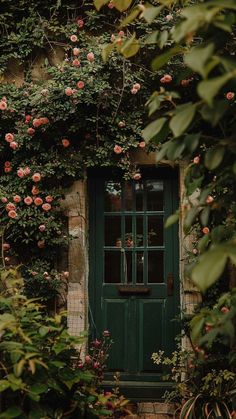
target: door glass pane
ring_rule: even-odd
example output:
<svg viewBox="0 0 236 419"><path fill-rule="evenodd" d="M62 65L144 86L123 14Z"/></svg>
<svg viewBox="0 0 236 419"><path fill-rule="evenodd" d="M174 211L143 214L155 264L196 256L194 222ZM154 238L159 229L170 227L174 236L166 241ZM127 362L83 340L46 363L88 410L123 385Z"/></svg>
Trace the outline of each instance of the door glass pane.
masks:
<svg viewBox="0 0 236 419"><path fill-rule="evenodd" d="M119 182L111 181L107 181L105 184L105 211L110 212L117 212L121 210L121 183Z"/></svg>
<svg viewBox="0 0 236 419"><path fill-rule="evenodd" d="M157 216L149 216L148 219L148 246L162 246L163 244L163 217Z"/></svg>
<svg viewBox="0 0 236 419"><path fill-rule="evenodd" d="M143 184L142 182L139 182L135 183L135 191L136 207L136 211L143 211Z"/></svg>
<svg viewBox="0 0 236 419"><path fill-rule="evenodd" d="M128 251L127 251L123 253L124 257L124 279L126 283L132 283L132 270L133 272L132 265L132 252Z"/></svg>
<svg viewBox="0 0 236 419"><path fill-rule="evenodd" d="M119 251L105 251L105 264L104 271L105 269L104 276L104 282L107 283L120 283L121 281L121 252Z"/></svg>
<svg viewBox="0 0 236 419"><path fill-rule="evenodd" d="M137 252L136 255L136 282L139 283L143 283L143 279L144 265L144 253L142 252Z"/></svg>
<svg viewBox="0 0 236 419"><path fill-rule="evenodd" d="M164 282L164 261L163 263L164 256L162 251L152 251L148 252L148 282L151 283L160 283Z"/></svg>
<svg viewBox="0 0 236 419"><path fill-rule="evenodd" d="M125 182L124 187L124 210L127 211L131 211L133 208L133 189L132 185L134 185L130 182Z"/></svg>
<svg viewBox="0 0 236 419"><path fill-rule="evenodd" d="M143 217L139 216L137 216L136 219L136 246L138 247L143 246Z"/></svg>
<svg viewBox="0 0 236 419"><path fill-rule="evenodd" d="M105 246L111 246L122 247L120 246L121 238L121 217L119 216L105 216Z"/></svg>
<svg viewBox="0 0 236 419"><path fill-rule="evenodd" d="M134 238L132 226L132 217L130 216L126 216L125 219L125 247L133 247L134 245Z"/></svg>
<svg viewBox="0 0 236 419"><path fill-rule="evenodd" d="M149 180L146 182L147 198L147 211L161 211L163 210L164 202L163 185L163 181L157 180Z"/></svg>

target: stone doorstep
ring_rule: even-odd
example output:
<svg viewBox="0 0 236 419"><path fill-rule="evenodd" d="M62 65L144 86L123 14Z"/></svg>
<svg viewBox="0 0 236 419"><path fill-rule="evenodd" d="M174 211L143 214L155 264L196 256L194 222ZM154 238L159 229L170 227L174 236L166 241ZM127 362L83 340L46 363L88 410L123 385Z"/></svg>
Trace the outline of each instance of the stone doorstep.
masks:
<svg viewBox="0 0 236 419"><path fill-rule="evenodd" d="M173 414L175 410L173 405L171 404L164 403L158 402L141 402L143 403L138 403L137 409L137 413L140 415L147 414L162 414L173 415Z"/></svg>

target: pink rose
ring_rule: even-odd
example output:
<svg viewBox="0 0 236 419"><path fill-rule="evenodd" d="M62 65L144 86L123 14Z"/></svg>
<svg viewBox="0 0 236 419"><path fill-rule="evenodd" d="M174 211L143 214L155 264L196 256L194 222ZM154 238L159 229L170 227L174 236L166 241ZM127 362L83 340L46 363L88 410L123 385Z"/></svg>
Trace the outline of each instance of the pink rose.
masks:
<svg viewBox="0 0 236 419"><path fill-rule="evenodd" d="M209 195L206 200L206 203L209 204L213 202L214 200L214 198L213 197Z"/></svg>
<svg viewBox="0 0 236 419"><path fill-rule="evenodd" d="M35 131L35 129L33 128L28 128L27 133L30 135L34 135Z"/></svg>
<svg viewBox="0 0 236 419"><path fill-rule="evenodd" d="M140 180L141 178L141 174L140 173L136 173L133 175L133 179L136 180Z"/></svg>
<svg viewBox="0 0 236 419"><path fill-rule="evenodd" d="M233 100L235 96L235 93L233 92L228 92L226 95L227 100Z"/></svg>
<svg viewBox="0 0 236 419"><path fill-rule="evenodd" d="M25 167L23 170L25 175L29 175L31 171L32 170L28 167Z"/></svg>
<svg viewBox="0 0 236 419"><path fill-rule="evenodd" d="M31 191L32 195L37 195L39 193L39 189L35 186L33 186Z"/></svg>
<svg viewBox="0 0 236 419"><path fill-rule="evenodd" d="M39 226L39 228L40 232L44 232L46 228L47 227L43 224Z"/></svg>
<svg viewBox="0 0 236 419"><path fill-rule="evenodd" d="M4 251L8 251L10 248L10 244L8 243L3 243L3 249Z"/></svg>
<svg viewBox="0 0 236 419"><path fill-rule="evenodd" d="M73 47L73 54L74 56L78 56L80 52L80 49L75 47L74 49Z"/></svg>
<svg viewBox="0 0 236 419"><path fill-rule="evenodd" d="M2 203L7 203L8 201L9 200L5 197L2 197L1 200Z"/></svg>
<svg viewBox="0 0 236 419"><path fill-rule="evenodd" d="M104 330L106 331L103 331L103 336L105 337L109 337L110 336L110 332L108 330Z"/></svg>
<svg viewBox="0 0 236 419"><path fill-rule="evenodd" d="M41 117L43 118L39 118L40 123L41 125L45 125L49 123L49 119L46 117Z"/></svg>
<svg viewBox="0 0 236 419"><path fill-rule="evenodd" d="M140 90L141 86L139 83L135 83L133 86L134 89L139 90Z"/></svg>
<svg viewBox="0 0 236 419"><path fill-rule="evenodd" d="M16 207L15 206L13 203L9 202L6 206L6 210L8 211L13 210L15 210Z"/></svg>
<svg viewBox="0 0 236 419"><path fill-rule="evenodd" d="M77 22L77 26L78 24L79 28L82 28L84 25L84 21L82 19L78 19Z"/></svg>
<svg viewBox="0 0 236 419"><path fill-rule="evenodd" d="M83 81L78 81L77 84L77 88L79 89L83 89L85 84L84 83Z"/></svg>
<svg viewBox="0 0 236 419"><path fill-rule="evenodd" d="M168 14L169 15L166 15L165 19L167 20L165 21L169 21L168 22L172 20L173 20L173 15L172 14Z"/></svg>
<svg viewBox="0 0 236 419"><path fill-rule="evenodd" d="M108 8L111 9L115 8L114 7L113 3L111 0L108 4Z"/></svg>
<svg viewBox="0 0 236 419"><path fill-rule="evenodd" d="M132 88L131 91L132 94L135 94L139 91L136 89Z"/></svg>
<svg viewBox="0 0 236 419"><path fill-rule="evenodd" d="M50 195L48 195L48 197L47 195L45 199L47 203L51 203L53 201L53 197Z"/></svg>
<svg viewBox="0 0 236 419"><path fill-rule="evenodd" d="M63 147L67 148L70 144L70 141L67 139L62 139L62 143Z"/></svg>
<svg viewBox="0 0 236 419"><path fill-rule="evenodd" d="M77 42L78 39L76 35L71 35L70 40L73 42Z"/></svg>
<svg viewBox="0 0 236 419"><path fill-rule="evenodd" d="M190 81L189 79L183 79L182 81L181 79L181 84L183 87L187 87L189 85Z"/></svg>
<svg viewBox="0 0 236 419"><path fill-rule="evenodd" d="M113 149L116 154L119 154L123 152L123 148L120 146L119 145L115 145Z"/></svg>
<svg viewBox="0 0 236 419"><path fill-rule="evenodd" d="M223 306L221 309L221 312L224 314L228 313L230 311L228 307Z"/></svg>
<svg viewBox="0 0 236 419"><path fill-rule="evenodd" d="M87 363L91 363L92 361L92 357L91 359L90 355L86 355L85 358L85 362Z"/></svg>
<svg viewBox="0 0 236 419"><path fill-rule="evenodd" d="M42 209L45 211L49 211L51 209L51 205L48 203L46 203L42 205Z"/></svg>
<svg viewBox="0 0 236 419"><path fill-rule="evenodd" d="M25 175L25 173L23 169L21 168L20 167L17 171L17 176L21 178L23 178Z"/></svg>
<svg viewBox="0 0 236 419"><path fill-rule="evenodd" d="M15 210L10 210L8 213L8 215L9 217L14 219L15 218L17 217L17 214Z"/></svg>
<svg viewBox="0 0 236 419"><path fill-rule="evenodd" d="M14 141L14 135L10 133L6 133L8 134L5 134L5 140L10 143Z"/></svg>
<svg viewBox="0 0 236 419"><path fill-rule="evenodd" d="M195 164L199 164L200 162L200 158L201 157L197 156L193 159L193 163Z"/></svg>
<svg viewBox="0 0 236 419"><path fill-rule="evenodd" d="M94 60L94 56L93 52L89 52L87 55L87 59L89 62L93 62Z"/></svg>
<svg viewBox="0 0 236 419"><path fill-rule="evenodd" d="M11 162L10 161L6 161L4 164L5 167L11 167Z"/></svg>
<svg viewBox="0 0 236 419"><path fill-rule="evenodd" d="M160 80L160 81L162 84L169 83L172 81L172 76L168 74L164 75Z"/></svg>
<svg viewBox="0 0 236 419"><path fill-rule="evenodd" d="M31 205L33 201L33 199L29 196L28 196L24 198L24 203L27 205Z"/></svg>
<svg viewBox="0 0 236 419"><path fill-rule="evenodd" d="M41 174L39 173L34 173L32 177L32 180L35 182L39 182L41 179Z"/></svg>
<svg viewBox="0 0 236 419"><path fill-rule="evenodd" d="M122 31L119 31L118 36L122 37L126 36L125 35L124 31L120 30Z"/></svg>
<svg viewBox="0 0 236 419"><path fill-rule="evenodd" d="M43 204L43 200L39 197L36 197L34 200L35 205L38 206L42 205Z"/></svg>
<svg viewBox="0 0 236 419"><path fill-rule="evenodd" d="M63 275L65 278L69 278L69 272L68 271L64 271L63 274Z"/></svg>
<svg viewBox="0 0 236 419"><path fill-rule="evenodd" d="M33 119L33 122L32 123L35 128L40 127L41 126L41 122L40 119Z"/></svg>
<svg viewBox="0 0 236 419"><path fill-rule="evenodd" d="M13 140L10 144L10 147L14 150L16 150L18 147L18 143L14 141Z"/></svg>
<svg viewBox="0 0 236 419"><path fill-rule="evenodd" d="M21 201L21 197L19 195L15 195L14 197L13 195L13 201L17 203L19 203Z"/></svg>
<svg viewBox="0 0 236 419"><path fill-rule="evenodd" d="M44 240L40 240L37 242L37 246L40 248L44 248L45 246L45 241Z"/></svg>
<svg viewBox="0 0 236 419"><path fill-rule="evenodd" d="M79 60L78 59L74 59L72 62L72 65L78 67L80 67L81 64Z"/></svg>
<svg viewBox="0 0 236 419"><path fill-rule="evenodd" d="M141 141L139 144L139 147L143 149L143 147L144 149L146 145L145 141Z"/></svg>
<svg viewBox="0 0 236 419"><path fill-rule="evenodd" d="M209 234L210 231L208 227L204 227L202 230L203 233L205 234Z"/></svg>
<svg viewBox="0 0 236 419"><path fill-rule="evenodd" d="M11 172L12 168L10 167L5 167L4 170L5 173L7 173Z"/></svg>
<svg viewBox="0 0 236 419"><path fill-rule="evenodd" d="M25 123L29 123L32 118L32 116L30 115L26 115L25 118Z"/></svg>
<svg viewBox="0 0 236 419"><path fill-rule="evenodd" d="M65 94L68 96L74 95L73 94L73 90L69 87L68 86L65 90Z"/></svg>
<svg viewBox="0 0 236 419"><path fill-rule="evenodd" d="M31 272L32 276L36 276L37 274L37 272L35 271L33 271Z"/></svg>
<svg viewBox="0 0 236 419"><path fill-rule="evenodd" d="M5 101L1 100L0 103L0 110L6 110L7 108L7 103Z"/></svg>
<svg viewBox="0 0 236 419"><path fill-rule="evenodd" d="M124 128L126 124L125 123L124 121L120 121L118 124L119 129L120 128Z"/></svg>

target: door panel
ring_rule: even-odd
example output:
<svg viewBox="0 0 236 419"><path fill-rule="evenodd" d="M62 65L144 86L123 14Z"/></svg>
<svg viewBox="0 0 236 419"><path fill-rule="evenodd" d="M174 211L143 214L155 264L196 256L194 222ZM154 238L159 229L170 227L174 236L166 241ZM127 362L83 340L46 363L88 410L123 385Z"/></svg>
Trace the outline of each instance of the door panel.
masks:
<svg viewBox="0 0 236 419"><path fill-rule="evenodd" d="M149 383L158 381L162 382L162 370L160 366L154 365L151 359L152 353L162 350L169 354L175 347L175 337L178 331L175 323L171 321L178 312L179 298L178 257L178 231L176 226L164 230L165 219L174 212L177 206L177 176L175 171L161 170L143 172L142 181L124 181L117 177L96 174L89 182L90 194L90 272L89 287L91 314L92 334L101 335L103 330L109 330L113 341L108 364L109 372L106 377L112 377L115 371L121 371L121 380L128 383L135 382Z"/></svg>

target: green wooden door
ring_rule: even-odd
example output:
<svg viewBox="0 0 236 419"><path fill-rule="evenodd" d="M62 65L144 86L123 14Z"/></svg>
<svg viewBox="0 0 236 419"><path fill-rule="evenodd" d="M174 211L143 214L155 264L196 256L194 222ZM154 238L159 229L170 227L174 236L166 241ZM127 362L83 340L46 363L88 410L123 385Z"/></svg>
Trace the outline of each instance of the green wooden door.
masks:
<svg viewBox="0 0 236 419"><path fill-rule="evenodd" d="M111 378L115 371L120 371L121 381L129 386L147 387L162 382L162 368L154 365L151 359L152 353L162 349L169 354L174 348L174 339L177 333L176 323L172 321L178 311L179 302L178 257L178 232L176 227L164 230L164 221L177 207L177 173L171 169L145 170L140 181L123 181L117 177L97 173L95 177L90 178L90 300L91 316L90 323L94 335L100 336L103 330L109 330L114 341L109 359L107 379Z"/></svg>

